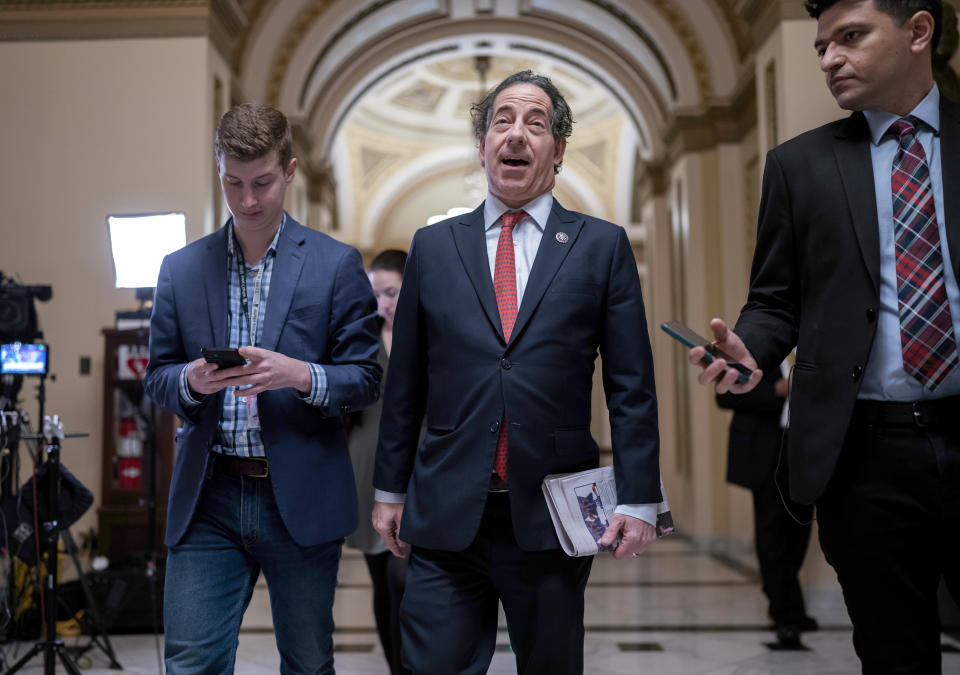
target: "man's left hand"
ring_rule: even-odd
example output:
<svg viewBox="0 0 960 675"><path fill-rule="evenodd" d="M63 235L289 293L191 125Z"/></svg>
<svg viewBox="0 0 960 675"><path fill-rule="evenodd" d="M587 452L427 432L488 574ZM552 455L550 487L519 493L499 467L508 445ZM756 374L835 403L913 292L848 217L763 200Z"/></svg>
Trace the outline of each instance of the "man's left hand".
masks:
<svg viewBox="0 0 960 675"><path fill-rule="evenodd" d="M248 346L239 348L240 355L249 360L247 364L241 367L246 381L251 387L235 391L235 395L243 397L253 396L265 391L291 387L305 395L311 391L312 385L310 369L306 362L291 358L279 353L256 347Z"/></svg>
<svg viewBox="0 0 960 675"><path fill-rule="evenodd" d="M646 550L656 539L656 532L655 527L640 519L621 514L615 514L599 543L601 547L611 547L615 545L619 536L620 542L616 549L610 551L614 558L621 559L633 555L638 555Z"/></svg>

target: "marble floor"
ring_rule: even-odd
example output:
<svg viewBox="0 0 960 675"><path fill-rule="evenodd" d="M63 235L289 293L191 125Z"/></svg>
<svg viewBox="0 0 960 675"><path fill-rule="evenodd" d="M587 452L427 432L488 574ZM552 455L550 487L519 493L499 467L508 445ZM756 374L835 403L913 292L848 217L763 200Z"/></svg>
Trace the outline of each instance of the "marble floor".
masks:
<svg viewBox="0 0 960 675"><path fill-rule="evenodd" d="M808 611L820 621L821 630L803 635L804 651L771 650L773 635L767 630L766 603L755 575L748 568L699 552L685 539L673 537L662 540L643 557L618 562L605 555L596 560L586 594L586 672L592 675L853 675L860 672L851 644L851 628L838 588L833 585L807 589ZM360 555L345 549L335 607L336 668L339 675L384 675L388 673L374 632L366 568ZM273 641L266 587L260 585L244 620L239 646L236 671L239 675L257 675L278 672L279 658ZM115 635L110 639L126 674L158 674L158 639L151 635ZM489 672L498 675L516 672L502 624L498 649ZM102 652L93 648L77 662L86 674L112 673ZM944 635L944 673L960 673L960 642ZM4 645L7 665L29 646ZM20 672L39 673L43 670L39 657Z"/></svg>

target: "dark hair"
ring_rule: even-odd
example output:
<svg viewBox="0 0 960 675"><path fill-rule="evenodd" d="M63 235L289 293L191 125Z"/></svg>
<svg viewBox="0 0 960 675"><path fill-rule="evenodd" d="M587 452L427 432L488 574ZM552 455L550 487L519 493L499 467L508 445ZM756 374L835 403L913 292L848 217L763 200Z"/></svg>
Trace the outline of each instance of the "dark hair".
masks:
<svg viewBox="0 0 960 675"><path fill-rule="evenodd" d="M369 270L371 272L380 270L396 272L402 276L404 271L405 264L408 254L404 251L396 249L387 249L378 254L370 263Z"/></svg>
<svg viewBox="0 0 960 675"><path fill-rule="evenodd" d="M276 150L281 167L285 170L292 157L292 132L286 116L275 108L257 103L245 103L232 108L223 115L218 125L215 140L215 153L218 158L226 156L236 160L247 161L259 159Z"/></svg>
<svg viewBox="0 0 960 675"><path fill-rule="evenodd" d="M496 98L505 89L518 84L528 84L538 87L544 91L550 100L553 111L551 122L552 134L556 143L571 136L574 121L571 109L558 89L548 77L525 70L509 76L479 102L471 106L471 115L475 137L478 143L484 138L492 120ZM559 173L560 164L554 166L554 173Z"/></svg>
<svg viewBox="0 0 960 675"><path fill-rule="evenodd" d="M941 34L943 5L942 0L872 0L876 9L889 15L902 25L915 14L920 11L928 11L934 19L934 29L931 41L931 53L936 50ZM804 5L808 13L815 19L819 18L822 13L836 4L841 0L805 0Z"/></svg>

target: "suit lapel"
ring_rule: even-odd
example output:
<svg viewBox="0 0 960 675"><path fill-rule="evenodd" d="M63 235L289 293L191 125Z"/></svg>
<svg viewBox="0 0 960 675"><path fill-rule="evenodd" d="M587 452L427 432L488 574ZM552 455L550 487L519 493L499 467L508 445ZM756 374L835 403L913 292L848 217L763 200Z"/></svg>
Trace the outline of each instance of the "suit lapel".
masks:
<svg viewBox="0 0 960 675"><path fill-rule="evenodd" d="M583 219L565 209L555 200L539 246L521 302L510 342L514 343L538 305L565 258L573 246L583 226ZM557 237L558 233L566 234L565 241L561 242Z"/></svg>
<svg viewBox="0 0 960 675"><path fill-rule="evenodd" d="M862 113L855 113L849 117L837 132L834 147L836 158L855 231L859 244L861 255L871 277L875 290L879 289L880 264L879 235L876 196L873 180L873 168L870 149L869 128Z"/></svg>
<svg viewBox="0 0 960 675"><path fill-rule="evenodd" d="M289 216L277 242L277 249L270 281L270 286L261 339L257 345L268 350L275 351L304 264L304 242L303 227Z"/></svg>
<svg viewBox="0 0 960 675"><path fill-rule="evenodd" d="M492 326L503 337L499 314L495 296L486 243L483 213L483 203L470 214L464 214L459 220L450 225L456 246L462 263L479 299L485 313Z"/></svg>
<svg viewBox="0 0 960 675"><path fill-rule="evenodd" d="M225 224L215 235L209 239L203 260L199 262L203 271L203 281L212 339L211 343L202 345L211 348L226 347L228 338L227 283L226 273L227 267L227 234L230 228Z"/></svg>
<svg viewBox="0 0 960 675"><path fill-rule="evenodd" d="M944 198L944 216L948 247L955 277L960 282L960 105L941 97L941 120L940 155L943 194Z"/></svg>

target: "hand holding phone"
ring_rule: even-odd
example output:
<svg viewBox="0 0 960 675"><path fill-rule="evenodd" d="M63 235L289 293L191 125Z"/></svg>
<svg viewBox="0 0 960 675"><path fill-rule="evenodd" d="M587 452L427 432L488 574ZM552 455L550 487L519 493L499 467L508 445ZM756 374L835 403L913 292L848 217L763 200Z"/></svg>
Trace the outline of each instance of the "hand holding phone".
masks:
<svg viewBox="0 0 960 675"><path fill-rule="evenodd" d="M241 366L246 364L246 359L240 354L238 349L234 348L202 348L201 353L204 359L209 363L214 363L218 365L218 370L232 367Z"/></svg>
<svg viewBox="0 0 960 675"><path fill-rule="evenodd" d="M715 346L713 342L693 331L685 325L677 321L671 321L662 324L660 328L689 348L703 347L705 351L704 359L705 365L721 357L726 363L728 368L734 368L737 372L737 383L747 383L753 371L731 357Z"/></svg>

